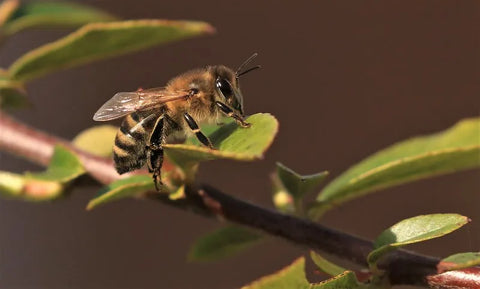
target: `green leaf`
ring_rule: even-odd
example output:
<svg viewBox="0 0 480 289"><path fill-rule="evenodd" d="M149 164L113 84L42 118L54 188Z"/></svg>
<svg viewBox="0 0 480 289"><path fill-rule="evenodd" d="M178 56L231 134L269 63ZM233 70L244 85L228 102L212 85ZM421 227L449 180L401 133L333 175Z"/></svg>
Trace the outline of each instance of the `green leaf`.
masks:
<svg viewBox="0 0 480 289"><path fill-rule="evenodd" d="M75 154L63 146L57 145L55 148L54 153L50 161L50 164L45 172L37 173L27 173L26 176L27 178L31 178L39 180L52 181L63 183L65 183L70 181L85 173L85 171L80 161Z"/></svg>
<svg viewBox="0 0 480 289"><path fill-rule="evenodd" d="M18 0L4 0L0 5L0 29L4 24L13 14L17 9L19 5L20 4Z"/></svg>
<svg viewBox="0 0 480 289"><path fill-rule="evenodd" d="M339 275L325 281L315 284L310 284L305 276L305 258L301 257L288 266L273 274L264 277L246 286L242 287L242 289L282 289L286 288L291 289L353 289L361 286L358 282L353 272L347 271Z"/></svg>
<svg viewBox="0 0 480 289"><path fill-rule="evenodd" d="M282 183L286 189L295 199L299 199L303 198L305 194L311 191L316 187L322 182L324 181L329 172L325 171L316 174L306 175L301 175L288 168L282 164L277 162L277 174Z"/></svg>
<svg viewBox="0 0 480 289"><path fill-rule="evenodd" d="M408 182L441 174L450 173L480 166L480 118L473 118L460 121L446 131L426 136L418 137L398 143L379 152L365 159L345 172L328 184L317 198L319 202L310 212L318 217L330 208L347 201L381 189Z"/></svg>
<svg viewBox="0 0 480 289"><path fill-rule="evenodd" d="M87 24L71 34L61 39L32 50L18 59L10 66L9 71L12 78L19 81L26 81L57 70L90 62L96 60L119 55L135 51L156 45L214 32L213 28L208 24L203 22L185 21L150 20L129 20L131 21Z"/></svg>
<svg viewBox="0 0 480 289"><path fill-rule="evenodd" d="M169 199L174 201L177 200L184 199L186 197L185 192L185 187L184 185L180 185L177 190L169 194Z"/></svg>
<svg viewBox="0 0 480 289"><path fill-rule="evenodd" d="M305 269L305 258L301 257L296 260L290 265L273 274L264 277L246 286L242 287L242 289L278 289L282 288L297 289L309 288L310 285L305 276L304 267Z"/></svg>
<svg viewBox="0 0 480 289"><path fill-rule="evenodd" d="M5 197L33 201L42 201L54 199L61 195L64 186L59 182L53 181L47 181L30 178L27 178L23 175L0 171L0 194Z"/></svg>
<svg viewBox="0 0 480 289"><path fill-rule="evenodd" d="M109 14L97 9L76 3L55 1L55 2L41 1L29 2L22 3L12 12L4 23L3 32L7 35L11 35L27 28L42 27L48 26L73 27L77 27L92 22L101 22L114 20L115 18Z"/></svg>
<svg viewBox="0 0 480 289"><path fill-rule="evenodd" d="M0 108L4 109L9 108L17 108L22 107L28 104L26 96L26 92L24 86L20 82L11 80L8 75L6 71L0 69Z"/></svg>
<svg viewBox="0 0 480 289"><path fill-rule="evenodd" d="M442 260L437 266L439 273L442 273L446 271L457 270L466 268L480 265L480 252L466 252L464 253L460 253L452 255Z"/></svg>
<svg viewBox="0 0 480 289"><path fill-rule="evenodd" d="M73 143L76 147L80 149L88 152L95 155L104 157L108 157L112 155L112 148L114 144L114 141L118 128L114 126L108 125L100 125L88 129L83 131L78 135L74 138Z"/></svg>
<svg viewBox="0 0 480 289"><path fill-rule="evenodd" d="M313 251L312 252L311 250L310 255L313 261L321 271L332 276L338 275L343 273L347 270L329 261Z"/></svg>
<svg viewBox="0 0 480 289"><path fill-rule="evenodd" d="M346 271L325 281L315 284L310 285L309 289L345 289L366 288L373 288L375 287L361 284L357 281L356 274L350 271Z"/></svg>
<svg viewBox="0 0 480 289"><path fill-rule="evenodd" d="M249 161L263 158L263 154L271 144L278 130L278 122L273 116L267 113L258 113L247 118L246 121L252 124L250 128L243 128L232 122L222 126L208 136L214 145L215 151L204 146L199 146L188 144L168 144L164 145L164 149L167 156L173 163L187 171L199 162L217 159L227 159L243 161Z"/></svg>
<svg viewBox="0 0 480 289"><path fill-rule="evenodd" d="M422 215L403 220L381 233L375 241L374 244L374 250L368 255L367 260L369 264L375 266L379 259L389 252L406 245L424 241L443 236L461 227L470 221L467 217L456 214L433 214L429 215Z"/></svg>
<svg viewBox="0 0 480 289"><path fill-rule="evenodd" d="M61 146L56 146L48 168L45 172L37 173L27 173L23 175L6 172L0 172L0 193L5 196L13 198L18 198L27 200L38 201L51 200L61 195L66 184L70 181L81 175L85 172L80 162L74 153Z"/></svg>
<svg viewBox="0 0 480 289"><path fill-rule="evenodd" d="M206 235L196 240L196 241L190 249L188 257L189 261L212 261L232 256L250 247L263 239L263 235L259 233L243 227L235 226L228 226L209 233Z"/></svg>
<svg viewBox="0 0 480 289"><path fill-rule="evenodd" d="M115 181L110 184L101 190L98 194L99 195L90 201L87 206L87 210L90 210L104 204L117 200L124 198L132 197L144 192L155 189L151 176L147 175L136 175L129 177Z"/></svg>
<svg viewBox="0 0 480 289"><path fill-rule="evenodd" d="M21 195L24 187L25 183L23 175L16 174L8 172L2 171L0 171L0 192L5 196L11 196L13 197Z"/></svg>
<svg viewBox="0 0 480 289"><path fill-rule="evenodd" d="M301 175L288 168L281 163L277 162L276 164L277 168L276 173L277 177L281 184L274 184L274 188L280 189L274 193L274 196L280 193L280 196L284 192L292 196L295 206L296 210L299 211L301 210L301 202L304 196L309 192L310 192L321 183L323 182L328 175L328 171L324 171L320 173L309 175Z"/></svg>

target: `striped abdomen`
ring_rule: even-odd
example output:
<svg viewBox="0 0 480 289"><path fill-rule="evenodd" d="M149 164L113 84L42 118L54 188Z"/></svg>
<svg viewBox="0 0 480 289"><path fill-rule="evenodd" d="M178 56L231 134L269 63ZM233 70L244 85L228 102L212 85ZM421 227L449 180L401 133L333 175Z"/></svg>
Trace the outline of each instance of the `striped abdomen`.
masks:
<svg viewBox="0 0 480 289"><path fill-rule="evenodd" d="M125 117L116 136L113 150L113 154L116 171L120 174L134 170L143 167L146 161L146 145L158 115L153 114L147 115L142 115L138 113L133 113Z"/></svg>

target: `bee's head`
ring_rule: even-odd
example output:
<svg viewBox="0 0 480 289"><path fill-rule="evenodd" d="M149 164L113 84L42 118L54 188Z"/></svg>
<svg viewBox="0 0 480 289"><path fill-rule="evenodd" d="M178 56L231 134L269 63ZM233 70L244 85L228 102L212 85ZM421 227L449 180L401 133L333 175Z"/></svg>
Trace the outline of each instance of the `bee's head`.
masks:
<svg viewBox="0 0 480 289"><path fill-rule="evenodd" d="M242 75L260 67L261 66L256 66L246 70L242 71L245 66L249 64L251 60L256 57L257 54L255 53L248 59L235 71L227 67L222 65L213 67L213 73L215 81L215 88L223 103L224 102L228 105L234 110L242 116L244 116L243 103L243 98L242 94L240 90L239 81L239 77Z"/></svg>
<svg viewBox="0 0 480 289"><path fill-rule="evenodd" d="M244 115L243 106L243 97L240 90L239 83L234 71L227 67L223 66L215 66L213 73L215 83L214 85L220 101L226 104L236 112L243 116Z"/></svg>

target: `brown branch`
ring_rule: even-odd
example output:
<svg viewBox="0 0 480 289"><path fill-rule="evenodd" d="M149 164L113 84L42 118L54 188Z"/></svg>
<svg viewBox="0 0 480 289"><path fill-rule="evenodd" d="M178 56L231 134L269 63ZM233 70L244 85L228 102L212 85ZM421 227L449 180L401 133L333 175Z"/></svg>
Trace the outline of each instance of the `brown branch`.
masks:
<svg viewBox="0 0 480 289"><path fill-rule="evenodd" d="M374 246L370 241L322 226L311 221L284 214L255 205L235 198L207 185L200 185L196 187L188 187L186 191L187 198L174 201L162 194L151 192L146 195L149 199L156 200L183 209L191 210L202 215L212 217L220 217L232 222L261 230L272 235L280 237L302 246L337 256L363 266L367 265L365 259ZM38 131L16 121L0 111L0 149L10 152L42 165L48 164L56 144L61 144L75 151L90 175L101 183L107 184L120 177L113 168L111 160L94 156L86 152L76 149L69 142ZM425 256L404 250L399 250L390 254L379 267L386 272L392 284L433 285L439 286L436 265L440 260L433 257ZM479 280L480 268L471 268L462 272L465 279ZM448 284L448 275L441 275L443 284ZM455 284L456 280L450 279Z"/></svg>

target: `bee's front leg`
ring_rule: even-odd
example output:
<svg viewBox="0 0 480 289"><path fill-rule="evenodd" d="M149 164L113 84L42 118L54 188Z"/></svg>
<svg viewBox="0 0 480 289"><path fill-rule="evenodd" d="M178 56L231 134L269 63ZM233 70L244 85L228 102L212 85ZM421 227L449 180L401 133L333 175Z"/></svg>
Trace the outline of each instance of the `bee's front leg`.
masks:
<svg viewBox="0 0 480 289"><path fill-rule="evenodd" d="M159 191L159 187L163 185L161 178L161 169L163 164L163 160L164 154L162 145L163 145L165 141L164 128L164 118L162 114L157 120L146 147L147 151L147 164L149 172L153 173L153 178L156 190Z"/></svg>
<svg viewBox="0 0 480 289"><path fill-rule="evenodd" d="M222 102L216 101L216 105L219 107L222 112L228 116L233 118L240 126L245 127L249 127L252 125L249 123L245 122L245 120L240 116L236 114L235 113L232 109Z"/></svg>
<svg viewBox="0 0 480 289"><path fill-rule="evenodd" d="M201 131L198 125L194 119L187 113L185 113L184 116L185 119L190 128L195 134L198 140L204 145L210 148L210 149L214 149L214 148L211 142Z"/></svg>

